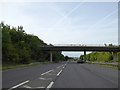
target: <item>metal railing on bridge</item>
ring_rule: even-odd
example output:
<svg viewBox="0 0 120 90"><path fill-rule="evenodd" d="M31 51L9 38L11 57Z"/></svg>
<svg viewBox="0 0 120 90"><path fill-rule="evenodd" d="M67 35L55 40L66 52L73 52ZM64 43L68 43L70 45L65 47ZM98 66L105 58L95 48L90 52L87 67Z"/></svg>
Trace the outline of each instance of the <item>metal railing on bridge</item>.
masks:
<svg viewBox="0 0 120 90"><path fill-rule="evenodd" d="M100 44L51 44L54 46L98 46L101 47L108 46L110 45ZM116 46L117 47L119 45L113 45L111 46Z"/></svg>

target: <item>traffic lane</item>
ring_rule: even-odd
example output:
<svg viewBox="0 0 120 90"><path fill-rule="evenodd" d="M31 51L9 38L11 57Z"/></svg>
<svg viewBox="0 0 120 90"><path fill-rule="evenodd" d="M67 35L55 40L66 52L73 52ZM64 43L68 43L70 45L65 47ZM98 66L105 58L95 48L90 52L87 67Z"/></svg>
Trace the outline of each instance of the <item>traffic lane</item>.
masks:
<svg viewBox="0 0 120 90"><path fill-rule="evenodd" d="M101 76L103 77L101 78L105 78L113 83L117 84L118 86L118 70L117 70L107 67L100 66L96 64L89 64L86 63L82 64L77 64L81 66L83 66L81 67L88 71L90 71L95 74ZM76 64L78 63L76 62L71 62L68 64Z"/></svg>
<svg viewBox="0 0 120 90"><path fill-rule="evenodd" d="M118 81L115 81L113 80L119 79L118 78L116 74L117 74L117 71L113 72L113 70L111 70L111 73L114 73L114 77L115 78L117 79L109 78L106 77L108 76L104 76L103 77L103 72L99 70L99 68L101 68L94 65L93 66L95 69L96 67L96 70L98 69L98 71L96 71L92 69L94 68L91 68L91 65L86 64L82 64L68 63L66 67L59 77L56 80L53 86L51 87L54 88L118 88ZM107 73L107 69L105 73L107 74L105 75L107 75L108 71ZM114 84L113 81L116 82ZM89 65L89 69L88 67ZM99 71L99 74L98 72ZM109 72L110 74L110 71Z"/></svg>
<svg viewBox="0 0 120 90"><path fill-rule="evenodd" d="M83 66L84 69L89 70L93 73L101 77L104 78L109 81L117 85L118 85L118 70L113 69L111 68L99 66L97 64L93 65L95 64L85 64L85 66ZM96 73L94 73L94 72L95 72Z"/></svg>
<svg viewBox="0 0 120 90"><path fill-rule="evenodd" d="M33 89L38 88L44 88L51 87L51 82L56 81L54 80L58 77L56 76L59 76L61 72L64 68L66 65L64 64L60 66L46 72L41 74L39 77L33 80L32 80L25 84L19 86L18 88L29 88Z"/></svg>
<svg viewBox="0 0 120 90"><path fill-rule="evenodd" d="M7 70L2 72L2 87L5 88L9 88L19 83L23 82L27 80L32 80L40 76L40 74L45 72L49 70L59 66L63 64L64 63L54 63L50 64L40 65L28 67L24 68L11 70Z"/></svg>

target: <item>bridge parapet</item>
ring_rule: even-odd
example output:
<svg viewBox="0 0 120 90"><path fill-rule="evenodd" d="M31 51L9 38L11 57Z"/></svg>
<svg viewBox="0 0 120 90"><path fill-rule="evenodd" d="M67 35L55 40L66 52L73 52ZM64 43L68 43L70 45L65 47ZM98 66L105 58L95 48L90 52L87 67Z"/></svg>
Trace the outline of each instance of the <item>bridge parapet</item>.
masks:
<svg viewBox="0 0 120 90"><path fill-rule="evenodd" d="M111 46L103 44L53 44L51 45L47 45L50 46L59 46L57 47L62 46L67 46L65 47L69 46L67 47L71 46L69 47L73 46L74 48L74 46L78 47L76 46L81 47L83 46L84 48L85 46L88 47L118 47L118 45L113 45Z"/></svg>
<svg viewBox="0 0 120 90"><path fill-rule="evenodd" d="M100 44L53 44L53 46L104 46L106 45Z"/></svg>
<svg viewBox="0 0 120 90"><path fill-rule="evenodd" d="M117 46L43 46L42 49L46 51L100 51L103 52L101 51L106 52L119 52L120 50L120 48Z"/></svg>

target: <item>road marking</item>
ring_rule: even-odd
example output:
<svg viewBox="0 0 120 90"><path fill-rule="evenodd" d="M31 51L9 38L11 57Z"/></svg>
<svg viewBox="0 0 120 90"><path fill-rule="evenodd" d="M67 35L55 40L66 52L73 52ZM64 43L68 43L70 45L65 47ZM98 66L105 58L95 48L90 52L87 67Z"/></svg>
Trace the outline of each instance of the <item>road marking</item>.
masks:
<svg viewBox="0 0 120 90"><path fill-rule="evenodd" d="M58 68L62 67L60 66L58 67L56 68Z"/></svg>
<svg viewBox="0 0 120 90"><path fill-rule="evenodd" d="M33 88L27 85L22 86L25 88Z"/></svg>
<svg viewBox="0 0 120 90"><path fill-rule="evenodd" d="M17 85L12 87L9 89L7 90L11 90L16 88L24 84L29 82L29 80L26 81L21 83Z"/></svg>
<svg viewBox="0 0 120 90"><path fill-rule="evenodd" d="M64 63L63 65L56 67L59 68L65 66Z"/></svg>
<svg viewBox="0 0 120 90"><path fill-rule="evenodd" d="M64 66L65 68L67 64L65 64Z"/></svg>
<svg viewBox="0 0 120 90"><path fill-rule="evenodd" d="M22 86L25 88L46 88L42 86L40 87L31 87L27 85Z"/></svg>
<svg viewBox="0 0 120 90"><path fill-rule="evenodd" d="M41 74L42 75L44 75L54 70L50 70L46 72Z"/></svg>
<svg viewBox="0 0 120 90"><path fill-rule="evenodd" d="M39 79L46 80L52 80L52 78L44 78L40 77Z"/></svg>
<svg viewBox="0 0 120 90"><path fill-rule="evenodd" d="M40 86L42 87L35 87L38 88L46 88L44 87Z"/></svg>
<svg viewBox="0 0 120 90"><path fill-rule="evenodd" d="M65 67L64 65L63 70Z"/></svg>
<svg viewBox="0 0 120 90"><path fill-rule="evenodd" d="M53 81L47 86L46 90L49 90L51 88L54 83Z"/></svg>
<svg viewBox="0 0 120 90"><path fill-rule="evenodd" d="M62 71L61 69L60 72L56 75L59 76Z"/></svg>

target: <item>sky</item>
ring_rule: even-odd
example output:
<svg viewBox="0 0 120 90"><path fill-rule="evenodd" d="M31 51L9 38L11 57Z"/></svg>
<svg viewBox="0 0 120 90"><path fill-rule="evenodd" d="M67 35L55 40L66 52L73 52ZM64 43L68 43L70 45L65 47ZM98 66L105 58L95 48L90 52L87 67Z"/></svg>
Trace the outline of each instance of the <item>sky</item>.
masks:
<svg viewBox="0 0 120 90"><path fill-rule="evenodd" d="M118 43L118 3L116 2L20 2L22 3L14 2L8 2L4 3L0 3L0 21L4 21L4 23L14 26L22 25L26 33L37 35L38 37L48 44L75 44L95 45L104 45L105 43L109 44L112 43L117 45ZM73 57L79 57L84 52L61 52L65 55L67 55Z"/></svg>

